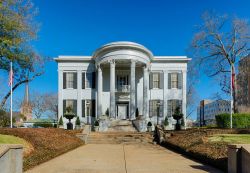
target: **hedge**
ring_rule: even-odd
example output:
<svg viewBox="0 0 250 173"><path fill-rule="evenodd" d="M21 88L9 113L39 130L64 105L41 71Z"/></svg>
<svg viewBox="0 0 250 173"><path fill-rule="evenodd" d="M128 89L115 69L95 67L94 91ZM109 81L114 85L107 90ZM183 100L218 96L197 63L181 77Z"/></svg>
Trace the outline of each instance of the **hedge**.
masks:
<svg viewBox="0 0 250 173"><path fill-rule="evenodd" d="M236 113L238 114L233 114L232 119L233 127L236 128L250 128L250 114L244 113ZM220 114L215 116L216 120L217 126L221 128L230 128L230 114L223 113L225 114Z"/></svg>
<svg viewBox="0 0 250 173"><path fill-rule="evenodd" d="M52 123L45 123L41 122L37 122L32 125L35 127L39 127L50 128L54 127L55 128L57 127Z"/></svg>

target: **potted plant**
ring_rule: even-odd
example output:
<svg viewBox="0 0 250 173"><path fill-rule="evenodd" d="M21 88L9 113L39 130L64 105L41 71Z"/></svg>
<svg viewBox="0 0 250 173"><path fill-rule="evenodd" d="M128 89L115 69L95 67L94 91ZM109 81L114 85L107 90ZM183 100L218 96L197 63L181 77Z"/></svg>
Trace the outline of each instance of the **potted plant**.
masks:
<svg viewBox="0 0 250 173"><path fill-rule="evenodd" d="M62 115L59 120L58 127L63 129L64 128L63 124L63 120Z"/></svg>
<svg viewBox="0 0 250 173"><path fill-rule="evenodd" d="M139 116L139 111L137 107L136 109L136 118L140 117Z"/></svg>
<svg viewBox="0 0 250 173"><path fill-rule="evenodd" d="M78 130L82 127L80 126L81 124L79 116L78 115L75 123L75 129Z"/></svg>
<svg viewBox="0 0 250 173"><path fill-rule="evenodd" d="M147 124L147 128L148 132L152 132L152 123L149 121Z"/></svg>
<svg viewBox="0 0 250 173"><path fill-rule="evenodd" d="M165 117L164 122L164 129L166 130L170 130L168 118L169 117Z"/></svg>
<svg viewBox="0 0 250 173"><path fill-rule="evenodd" d="M97 131L95 132L99 131L99 121L97 120L95 120L94 125L94 131Z"/></svg>
<svg viewBox="0 0 250 173"><path fill-rule="evenodd" d="M109 108L107 108L106 112L105 110L105 115L108 116L109 116Z"/></svg>
<svg viewBox="0 0 250 173"><path fill-rule="evenodd" d="M173 113L173 117L176 121L175 130L181 130L181 126L179 120L183 118L183 115L180 110L180 107L177 107L174 114Z"/></svg>
<svg viewBox="0 0 250 173"><path fill-rule="evenodd" d="M75 114L73 111L72 107L70 106L68 107L66 107L66 113L64 115L65 118L69 120L69 122L67 124L67 129L69 130L73 130L73 124L71 123L71 119L72 119L77 116Z"/></svg>

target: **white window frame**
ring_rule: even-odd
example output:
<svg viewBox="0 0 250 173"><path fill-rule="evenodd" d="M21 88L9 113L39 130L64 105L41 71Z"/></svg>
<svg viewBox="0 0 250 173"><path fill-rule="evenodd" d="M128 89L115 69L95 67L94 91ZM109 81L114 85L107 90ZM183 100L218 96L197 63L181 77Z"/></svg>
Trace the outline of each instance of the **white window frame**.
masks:
<svg viewBox="0 0 250 173"><path fill-rule="evenodd" d="M178 73L176 73L174 72L174 73L171 73L171 81L170 82L171 82L171 89L178 89ZM176 75L176 80L173 80L175 75ZM174 84L176 84L174 85ZM176 86L175 85L176 85Z"/></svg>
<svg viewBox="0 0 250 173"><path fill-rule="evenodd" d="M153 72L152 75L152 88L155 89L159 89L160 87L160 73L158 72ZM157 78L159 79L155 79L156 75L159 76ZM157 84L157 87L155 87L155 84Z"/></svg>
<svg viewBox="0 0 250 173"><path fill-rule="evenodd" d="M74 89L74 73L76 72L66 72L66 89ZM71 77L70 79L70 75L72 75L72 79L70 82ZM70 86L71 84L72 86L73 87Z"/></svg>

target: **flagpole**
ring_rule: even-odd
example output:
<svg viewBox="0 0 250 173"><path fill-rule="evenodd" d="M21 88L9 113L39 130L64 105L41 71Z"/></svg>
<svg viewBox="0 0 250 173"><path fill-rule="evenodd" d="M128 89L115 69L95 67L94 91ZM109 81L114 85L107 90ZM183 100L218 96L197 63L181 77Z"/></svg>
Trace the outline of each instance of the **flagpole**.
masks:
<svg viewBox="0 0 250 173"><path fill-rule="evenodd" d="M11 121L10 119L11 124L11 128L13 128L12 115L12 87L13 79L11 79L10 86L11 88L10 87L11 92L10 103L10 114L11 116L10 115ZM13 76L12 66L12 62L11 60L10 67L11 78L13 77L12 74Z"/></svg>
<svg viewBox="0 0 250 173"><path fill-rule="evenodd" d="M233 68L231 64L231 72L230 79L231 83L230 88L230 95L231 93L230 100L231 105L230 108L231 106L230 115L230 127L232 130L232 121L233 107L233 82L234 84L233 77L233 72L232 68Z"/></svg>

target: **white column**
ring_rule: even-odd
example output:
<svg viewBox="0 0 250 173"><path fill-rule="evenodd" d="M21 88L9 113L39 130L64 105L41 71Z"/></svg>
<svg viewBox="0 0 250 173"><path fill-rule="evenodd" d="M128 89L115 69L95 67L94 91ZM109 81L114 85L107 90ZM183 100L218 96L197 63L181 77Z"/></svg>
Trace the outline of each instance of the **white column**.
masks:
<svg viewBox="0 0 250 173"><path fill-rule="evenodd" d="M82 84L82 80L81 82L82 76L82 72L81 70L77 70L77 117L78 115L81 120L82 118L82 103L81 98Z"/></svg>
<svg viewBox="0 0 250 173"><path fill-rule="evenodd" d="M115 61L113 60L111 61L110 62L110 112L109 110L110 114L111 119L112 118L116 118L115 105L116 107L115 100Z"/></svg>
<svg viewBox="0 0 250 173"><path fill-rule="evenodd" d="M136 104L135 99L135 93L136 95L135 90L135 69L136 63L133 59L131 62L130 70L131 68L130 79L130 120L134 120L135 119L136 107L135 102Z"/></svg>
<svg viewBox="0 0 250 173"><path fill-rule="evenodd" d="M164 70L164 78L163 76L164 80L164 84L163 93L164 93L163 100L163 107L164 119L164 121L166 116L167 118L167 111L168 113L167 109L168 110L167 106L169 105L167 104L168 98L167 99L168 92L168 71L166 70Z"/></svg>
<svg viewBox="0 0 250 173"><path fill-rule="evenodd" d="M58 70L58 120L59 122L60 117L63 116L63 72L62 70Z"/></svg>
<svg viewBox="0 0 250 173"><path fill-rule="evenodd" d="M182 76L183 81L181 82L183 82L182 89L182 112L184 116L184 120L185 126L186 128L186 105L187 107L186 103L187 105L186 98L186 91L187 77L187 72L186 70L182 70L182 72L183 78Z"/></svg>
<svg viewBox="0 0 250 173"><path fill-rule="evenodd" d="M149 106L148 99L148 93L149 83L149 79L148 66L144 66L146 67L143 67L143 114L144 118L149 118L149 109L148 106L149 108L148 104Z"/></svg>
<svg viewBox="0 0 250 173"><path fill-rule="evenodd" d="M98 86L97 90L98 88L97 100L98 104L97 102L97 113L98 111L97 115L97 119L98 118L102 115L102 97L103 85L103 81L102 70L99 64L98 67Z"/></svg>

